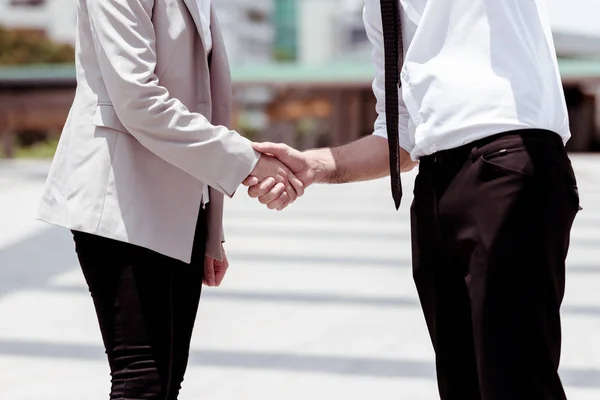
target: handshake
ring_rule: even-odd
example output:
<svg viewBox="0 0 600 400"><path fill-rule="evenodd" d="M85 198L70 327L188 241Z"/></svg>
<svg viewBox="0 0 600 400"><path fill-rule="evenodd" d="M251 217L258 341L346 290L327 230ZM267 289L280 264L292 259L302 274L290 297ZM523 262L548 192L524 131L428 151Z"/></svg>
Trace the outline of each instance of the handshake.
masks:
<svg viewBox="0 0 600 400"><path fill-rule="evenodd" d="M310 157L310 153L303 153L284 144L268 143L253 143L253 148L262 154L259 161L243 184L249 187L248 191L249 197L256 198L270 209L281 211L293 202L299 197L303 195L306 188L315 182L318 174L319 164L316 159Z"/></svg>
<svg viewBox="0 0 600 400"><path fill-rule="evenodd" d="M299 197L303 195L306 188L315 183L325 183L338 184L376 179L388 176L390 171L389 160L389 151L387 139L371 135L351 143L335 148L325 148L301 152L284 144L266 143L253 143L253 148L262 154L260 160L243 183L248 189L249 196L258 200L272 210L282 210L292 203ZM413 169L418 163L411 160L410 155L404 149L400 149L400 166L401 172L407 172Z"/></svg>

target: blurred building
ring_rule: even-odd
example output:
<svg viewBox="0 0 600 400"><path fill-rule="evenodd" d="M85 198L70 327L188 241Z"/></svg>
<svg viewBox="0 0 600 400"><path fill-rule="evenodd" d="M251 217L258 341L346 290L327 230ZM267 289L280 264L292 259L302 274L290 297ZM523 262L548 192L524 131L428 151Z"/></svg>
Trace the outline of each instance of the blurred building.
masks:
<svg viewBox="0 0 600 400"><path fill-rule="evenodd" d="M213 6L218 15L231 64L238 65L252 63L266 63L272 61L274 55L273 51L275 40L275 26L273 22L273 15L275 11L275 0L213 0Z"/></svg>
<svg viewBox="0 0 600 400"><path fill-rule="evenodd" d="M73 44L75 41L75 30L77 15L76 4L76 0L0 0L0 24L9 28L33 30L43 32L51 39L60 42Z"/></svg>
<svg viewBox="0 0 600 400"><path fill-rule="evenodd" d="M273 59L292 60L313 64L364 54L369 45L362 24L363 0L215 0L213 4L220 18L229 52L233 64L240 63L268 62ZM600 0L547 0L549 17L551 21L558 53L562 56L600 55L600 25L597 18L600 13ZM22 28L43 31L52 39L60 42L73 43L75 39L76 9L76 0L0 0L0 24L12 28Z"/></svg>
<svg viewBox="0 0 600 400"><path fill-rule="evenodd" d="M362 20L362 11L364 0L289 0L296 4L298 52L297 60L301 63L315 65L343 59L349 59L358 52L359 56L355 60L365 61L364 51L369 46Z"/></svg>
<svg viewBox="0 0 600 400"><path fill-rule="evenodd" d="M362 19L363 0L212 0L219 17L232 67L235 103L232 127L258 140L284 141L300 148L342 143L372 132L372 125L376 116L371 86L373 71L370 60L371 47L365 32ZM600 13L600 0L547 0L548 8L543 10L550 18L559 59L559 63L569 109L573 138L569 143L570 150L588 150L600 147L600 108L597 101L600 97L600 25L595 21ZM0 136L8 148L15 133L43 129L59 130L75 85L73 67L42 66L38 68L0 68ZM0 24L42 31L57 41L73 42L76 19L76 0L0 0Z"/></svg>
<svg viewBox="0 0 600 400"><path fill-rule="evenodd" d="M275 27L273 22L276 0L214 0L213 5L218 13L227 47L232 63L238 64L251 63L264 63L272 60L275 37ZM0 0L0 24L9 28L33 30L43 32L54 41L74 44L77 14L76 0Z"/></svg>
<svg viewBox="0 0 600 400"><path fill-rule="evenodd" d="M548 4L548 10L549 16L552 26L557 51L560 56L598 56L600 53L600 25L597 18L600 14L600 1L596 0L546 0Z"/></svg>

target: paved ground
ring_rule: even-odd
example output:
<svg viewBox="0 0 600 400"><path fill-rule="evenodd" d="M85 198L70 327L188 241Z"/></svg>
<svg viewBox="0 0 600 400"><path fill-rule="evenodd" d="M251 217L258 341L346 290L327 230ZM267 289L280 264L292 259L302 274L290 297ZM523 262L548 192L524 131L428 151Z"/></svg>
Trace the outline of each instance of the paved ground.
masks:
<svg viewBox="0 0 600 400"><path fill-rule="evenodd" d="M436 400L432 351L411 278L407 195L400 213L393 212L386 180L342 187L316 187L291 209L281 213L269 213L242 194L228 204L227 220L228 246L232 267L223 288L205 291L195 334L191 362L181 398L214 400L321 399ZM0 398L13 400L106 399L109 378L92 305L76 263L69 233L31 220L48 166L44 163L0 163ZM574 159L585 209L577 219L569 262L568 288L564 306L564 353L561 372L572 400L600 399L600 209L600 158L580 156Z"/></svg>

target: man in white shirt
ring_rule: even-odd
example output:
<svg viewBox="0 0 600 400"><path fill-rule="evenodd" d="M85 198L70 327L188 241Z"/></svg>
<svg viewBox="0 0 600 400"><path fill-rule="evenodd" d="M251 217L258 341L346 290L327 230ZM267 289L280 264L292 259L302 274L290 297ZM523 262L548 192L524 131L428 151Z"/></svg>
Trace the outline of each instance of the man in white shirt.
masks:
<svg viewBox="0 0 600 400"><path fill-rule="evenodd" d="M565 262L572 223L580 206L574 173L564 147L570 136L568 117L544 0L400 0L405 54L401 77L399 140L401 171L406 172L420 162L411 214L412 224L414 277L435 351L439 389L442 400L562 400L566 398L557 372L560 354L560 306L564 291ZM379 0L366 0L364 20L373 51L376 76L373 84L378 114L374 134L339 148L313 150L302 153L281 144L254 144L255 150L277 156L308 186L313 183L341 183L379 178L389 174L386 116L383 29ZM251 177L245 181L251 195L268 204L274 197L265 192L270 187Z"/></svg>

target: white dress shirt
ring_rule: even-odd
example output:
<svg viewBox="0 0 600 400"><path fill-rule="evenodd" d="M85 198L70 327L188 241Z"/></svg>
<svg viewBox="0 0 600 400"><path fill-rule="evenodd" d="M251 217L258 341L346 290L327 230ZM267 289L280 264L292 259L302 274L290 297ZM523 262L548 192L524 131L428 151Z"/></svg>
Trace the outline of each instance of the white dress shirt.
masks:
<svg viewBox="0 0 600 400"><path fill-rule="evenodd" d="M212 0L197 0L201 21L203 32L203 37L207 56L212 49L211 19L211 12Z"/></svg>
<svg viewBox="0 0 600 400"><path fill-rule="evenodd" d="M201 21L203 38L206 52L207 56L209 55L212 49L212 40L211 27L210 20L211 12L212 0L197 0ZM209 186L206 184L203 190L202 203L204 207L209 201Z"/></svg>
<svg viewBox="0 0 600 400"><path fill-rule="evenodd" d="M566 144L570 136L567 111L546 7L545 0L399 0L401 4L404 40L405 62L401 75L399 144L416 160L425 155L460 146L497 133L526 128L546 129L558 133ZM387 137L385 115L384 54L380 0L365 0L364 19L368 36L373 45L373 61L376 73L373 88L377 101L378 118L375 124L375 135Z"/></svg>

